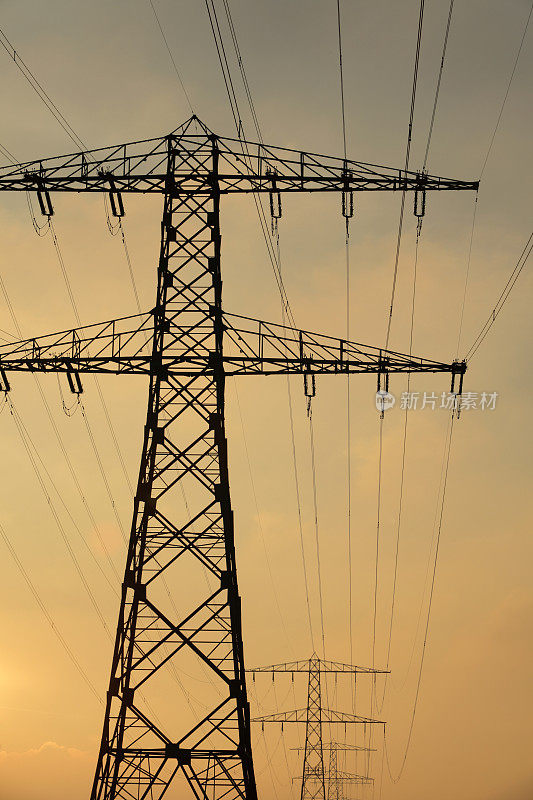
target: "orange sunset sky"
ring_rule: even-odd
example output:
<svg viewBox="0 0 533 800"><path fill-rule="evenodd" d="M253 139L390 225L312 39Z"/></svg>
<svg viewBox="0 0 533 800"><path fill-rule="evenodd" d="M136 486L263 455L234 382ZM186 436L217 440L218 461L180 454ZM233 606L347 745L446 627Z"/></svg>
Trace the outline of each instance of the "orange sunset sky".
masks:
<svg viewBox="0 0 533 800"><path fill-rule="evenodd" d="M449 412L419 408L409 413L395 611L388 681L379 717L387 720L386 755L381 732L372 738L373 756L342 759L345 771L372 772L375 786L346 788L345 800L525 800L533 798L533 653L531 356L533 281L529 264L467 371L465 391L497 394L495 408L466 410L455 422L429 632L412 739L402 771L423 647ZM124 464L120 464L93 378L84 378L83 407L66 416L61 402L73 403L64 377L13 374L10 398L17 417L0 395L0 526L50 615L44 616L4 541L0 541L0 800L80 800L88 798L98 749L112 648L119 583L103 553L96 526L120 576L126 552L120 529L128 532L146 408L147 382L141 377L102 377L100 381ZM301 376L290 379L312 627L309 631L301 556L286 378L272 376L227 380L227 428L246 665L257 666L307 658L322 647L317 571L310 436ZM60 0L0 0L0 27L82 140L92 148L166 134L192 115L147 0L77 3ZM465 355L500 294L530 233L533 30L529 29L481 179L466 292L465 285L476 197L470 192L429 194L419 247L413 354L446 362ZM313 413L326 658L348 662L347 459L350 451L354 662L371 666L380 432L375 376L353 376L350 385L351 441L347 440L346 377L319 376ZM230 4L263 138L268 143L342 157L336 3L323 0L231 0ZM531 7L529 0L455 0L428 165L431 174L470 180L480 176ZM342 0L347 149L351 159L401 168L404 164L419 6L414 0ZM346 330L345 227L337 194L284 196L279 231L285 285L298 327L344 337ZM76 326L75 316L50 234L36 236L23 193L0 195L0 273L6 293L0 295L0 336L15 335L13 313L25 338ZM54 196L55 228L82 325L137 312L121 238L109 235L101 196ZM350 312L352 340L384 346L401 196L391 193L359 193L350 230ZM236 135L204 3L193 0L153 0L194 112L215 132ZM280 323L279 296L251 197L230 197L222 200L222 263L225 310ZM383 421L375 666L386 666L396 541L404 424L400 401L406 377L391 376L390 388L399 400ZM72 143L2 49L0 143L22 161L73 151ZM254 763L261 800L299 798L303 728L253 728ZM142 309L154 307L162 197L126 196L124 228ZM427 1L425 11L410 164L415 170L423 164L449 2ZM416 226L407 197L390 347L408 352ZM249 690L254 715L306 705L306 677L258 677ZM248 139L256 139L228 31L223 27ZM412 392L449 392L448 375L413 376ZM327 684L328 703L351 710L351 686L340 678ZM53 633L50 618L97 691L94 696ZM44 396L82 489L81 499L42 400ZM155 704L186 707L174 684L161 690ZM370 716L370 684L360 680L359 713ZM203 675L193 677L191 704L202 708ZM16 419L25 426L42 485L24 447ZM88 419L103 467L104 481L83 420ZM344 729L324 733L344 741Z"/></svg>

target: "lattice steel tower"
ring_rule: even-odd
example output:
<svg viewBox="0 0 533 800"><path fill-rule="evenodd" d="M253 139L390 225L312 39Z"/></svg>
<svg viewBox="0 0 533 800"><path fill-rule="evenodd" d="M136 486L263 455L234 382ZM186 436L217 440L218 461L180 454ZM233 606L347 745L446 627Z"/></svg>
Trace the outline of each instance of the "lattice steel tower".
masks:
<svg viewBox="0 0 533 800"><path fill-rule="evenodd" d="M170 136L0 168L0 191L36 191L43 215L53 215L52 192L108 193L114 215L122 215L124 193L159 193L164 197L155 307L145 314L0 346L0 389L9 390L8 371L66 372L74 389L82 373L145 374L149 379L148 408L100 750L91 799L96 800L159 800L175 781L202 800L256 799L245 674L224 419L226 375L306 373L311 374L365 372L451 372L453 377L464 374L465 364L430 361L226 314L222 308L220 196L235 193L267 193L279 211L282 192L335 192L343 195L345 214L352 206L352 191L411 191L419 198L429 190L476 190L477 183L446 179L218 137L194 116ZM171 667L179 672L184 655L204 665L218 687L218 699L191 723L181 712L160 723L145 693ZM176 598L177 605L167 608L161 599L166 573L177 566L199 573L194 598L187 593ZM184 511L180 492L186 483L188 500ZM210 576L206 590L202 570Z"/></svg>
<svg viewBox="0 0 533 800"><path fill-rule="evenodd" d="M361 785L374 783L370 776L342 772L338 771L337 750L353 749L333 742L324 747L323 740L323 724L361 725L365 726L384 725L382 721L333 709L325 708L322 703L322 675L326 674L352 676L355 683L358 675L370 675L383 674L388 671L360 667L321 659L314 652L310 659L284 663L247 670L255 677L255 673L268 673L274 675L278 673L304 673L308 675L307 705L305 709L299 709L254 717L253 722L268 723L298 723L305 724L305 747L296 749L303 749L304 753L301 783L300 800L332 800L340 785L346 783L353 783ZM324 763L324 750L331 752L327 770ZM359 750L366 750L369 748L353 748Z"/></svg>

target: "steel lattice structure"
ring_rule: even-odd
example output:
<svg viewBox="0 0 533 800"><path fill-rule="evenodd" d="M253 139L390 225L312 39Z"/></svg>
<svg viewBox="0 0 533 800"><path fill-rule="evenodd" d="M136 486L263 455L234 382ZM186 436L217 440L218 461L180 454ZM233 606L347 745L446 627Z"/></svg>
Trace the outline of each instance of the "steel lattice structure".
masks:
<svg viewBox="0 0 533 800"><path fill-rule="evenodd" d="M325 769L325 780L327 784L325 793L327 800L344 800L345 796L343 790L344 785L348 783L353 783L360 784L365 782L360 779L366 776L357 775L357 774L344 772L338 769L338 754L344 752L360 753L361 752L375 752L376 748L332 741L322 745L322 750L323 754L329 753L329 757L327 769ZM305 747L296 747L295 750L305 752Z"/></svg>
<svg viewBox="0 0 533 800"><path fill-rule="evenodd" d="M348 782L359 784L370 784L374 781L368 776L339 772L337 768L336 753L337 744L323 745L323 724L328 723L375 725L385 725L383 721L325 708L322 704L322 674L352 675L355 681L358 674L374 675L386 674L388 670L379 670L320 659L314 652L310 659L248 669L255 677L255 673L269 673L273 676L277 673L306 673L308 677L307 708L254 717L253 722L270 723L305 723L305 740L303 766L302 770L300 800L330 800L330 790L332 778L331 761L333 750L335 750L335 786ZM328 771L324 765L324 750L330 750L330 763Z"/></svg>
<svg viewBox="0 0 533 800"><path fill-rule="evenodd" d="M222 307L220 196L233 193L268 193L279 200L281 192L335 192L350 195L355 191L411 191L418 197L430 190L476 190L476 184L218 137L194 116L174 132L160 138L0 168L0 191L36 191L42 214L53 215L51 192L108 192L114 214L122 215L124 193L160 193L164 198L155 308L146 314L10 344L0 347L1 388L9 390L8 371L66 372L71 380L85 373L146 374L149 378L148 407L100 751L91 798L95 800L160 800L178 775L189 786L191 795L202 800L257 799L251 747L249 703L247 698L224 419L226 374L445 372L462 376L467 365L420 359L224 313ZM222 698L190 727L177 716L168 728L159 724L142 692L185 653L203 664L217 684ZM167 612L155 598L168 569L179 562L203 568L213 584L192 607L180 596L180 611ZM184 512L177 512L175 499L185 483L192 486L193 500Z"/></svg>

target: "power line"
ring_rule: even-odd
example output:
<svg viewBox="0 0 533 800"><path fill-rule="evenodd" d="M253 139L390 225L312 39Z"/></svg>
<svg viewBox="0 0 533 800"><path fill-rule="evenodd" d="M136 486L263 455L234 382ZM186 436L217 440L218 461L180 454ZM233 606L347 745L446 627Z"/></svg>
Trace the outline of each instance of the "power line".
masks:
<svg viewBox="0 0 533 800"><path fill-rule="evenodd" d="M0 30L0 43L13 60L16 65L37 94L51 112L56 120L78 148L85 151L89 148L70 124L17 52L1 28ZM116 452L130 490L132 486L127 472L122 454L97 377L95 381L100 399ZM57 238L54 228L49 218L48 224L51 231L54 244L65 282L78 324L81 325L78 312ZM119 221L121 236L136 299L138 304L138 296L125 237L121 222ZM13 155L3 147L9 158L14 159ZM109 226L109 216L106 208L108 219Z"/></svg>
<svg viewBox="0 0 533 800"><path fill-rule="evenodd" d="M4 145L0 144L0 152L7 160L13 162L11 163L16 164L18 163L15 157Z"/></svg>
<svg viewBox="0 0 533 800"><path fill-rule="evenodd" d="M115 518L124 542L126 542L127 538L122 521L121 521L106 473L103 464L86 411L83 403L80 403L81 407L82 415L88 435L98 466Z"/></svg>
<svg viewBox="0 0 533 800"><path fill-rule="evenodd" d="M483 174L493 146L494 142L501 120L516 70L527 32L529 24L533 11L533 3L532 3L527 17L522 35L507 87L500 109L495 126L493 130L489 144L482 166L480 174L480 180Z"/></svg>
<svg viewBox="0 0 533 800"><path fill-rule="evenodd" d="M81 403L83 417L95 455L102 478L111 503L112 508L124 540L127 538L112 495L108 479L105 473L102 460L92 432L84 405ZM115 449L130 492L132 492L133 488L128 474L123 456L99 381L97 376L94 376L94 381ZM61 271L77 324L81 327L81 320L76 300L71 285L65 262L59 244L56 232L51 220L49 220L53 241Z"/></svg>
<svg viewBox="0 0 533 800"><path fill-rule="evenodd" d="M0 523L0 534L16 566L33 596L37 604L68 657L92 693L100 704L102 704L101 698L94 685L83 668L78 659L67 642L44 603L40 594L21 561L11 541L2 525Z"/></svg>
<svg viewBox="0 0 533 800"><path fill-rule="evenodd" d="M235 392L235 394L243 438L244 449L249 473L251 488L257 515L259 529L267 567L271 583L276 606L282 627L289 649L293 650L293 646L287 630L284 617L282 613L273 573L270 559L266 543L266 539L259 507L256 488L251 463L241 406L236 384L232 382Z"/></svg>
<svg viewBox="0 0 533 800"><path fill-rule="evenodd" d="M353 610L352 541L351 518L351 419L350 374L346 375L346 385L347 425L346 433L347 441L347 539L348 561L348 616L349 638L349 661L353 664ZM339 64L339 73L343 150L345 161L347 156L346 125L343 62L341 14L340 0L337 0L337 29ZM345 221L346 226L345 239L346 291L346 339L350 342L350 262L349 239L349 216L346 214ZM355 699L352 686L352 709L355 713L354 705Z"/></svg>
<svg viewBox="0 0 533 800"><path fill-rule="evenodd" d="M466 358L471 358L477 350L495 321L517 280L528 258L531 251L529 244L531 240L531 235L519 259L513 270L509 279L496 304L467 354ZM533 2L527 16L522 34L504 96L481 169L480 178L484 173L503 114L517 67L533 11ZM477 194L470 240L467 269L461 312L459 333L457 347L457 355L459 351L468 284L474 230L477 211Z"/></svg>
<svg viewBox="0 0 533 800"><path fill-rule="evenodd" d="M251 91L239 45L235 26L233 20L230 7L229 0L223 0L224 7L233 43L237 58L237 60L252 118L259 142L263 144L263 138Z"/></svg>
<svg viewBox="0 0 533 800"><path fill-rule="evenodd" d="M425 0L420 0L418 27L413 76L407 141L404 171L408 171L409 165L416 95L419 65ZM394 266L390 306L387 326L386 341L385 346L387 349L389 343L396 289L400 250L402 234L406 194L405 188L402 191L399 221Z"/></svg>
<svg viewBox="0 0 533 800"><path fill-rule="evenodd" d="M234 86L221 33L215 6L213 0L205 0L206 7L222 73L235 125L239 139L243 136L241 118Z"/></svg>
<svg viewBox="0 0 533 800"><path fill-rule="evenodd" d="M162 37L171 62L181 88L184 94L192 114L195 113L189 96L187 92L179 70L169 45L155 7L153 1L149 0L156 22Z"/></svg>
<svg viewBox="0 0 533 800"><path fill-rule="evenodd" d="M41 99L65 132L77 147L83 150L88 150L88 146L75 131L70 124L17 52L3 31L0 28L0 43L11 57L27 81ZM122 233L123 243L131 274L131 266L121 222L119 222ZM17 163L13 155L5 147L1 147L2 152L15 163ZM61 255L57 246L54 232L49 219L49 224L52 231L60 263L62 262ZM33 218L31 203L28 192L28 200ZM133 274L132 274L132 280L134 284ZM34 220L34 227L37 225ZM64 271L64 266L62 263L62 268ZM39 232L36 226L36 232ZM68 287L68 278L66 281Z"/></svg>
<svg viewBox="0 0 533 800"><path fill-rule="evenodd" d="M347 154L346 131L345 106L344 89L343 62L341 27L341 19L340 0L337 0L337 19L338 41L339 62L340 84L341 109L342 121L343 148L344 158L346 161Z"/></svg>
<svg viewBox="0 0 533 800"><path fill-rule="evenodd" d="M523 46L533 11L533 4L532 2L524 27L504 96L485 156L480 173L480 179L484 173L504 111ZM464 317L470 269L472 249L474 230L476 221L478 196L476 195L475 205L470 240L468 258L463 297L461 310L459 332L457 346L457 357L459 352ZM492 319L484 333L484 328L480 334L481 338L479 345L492 325L497 315L496 306L486 324ZM514 269L510 279L513 279ZM520 273L523 266L519 269L518 275ZM501 304L507 299L507 295Z"/></svg>
<svg viewBox="0 0 533 800"><path fill-rule="evenodd" d="M407 405L404 414L404 420L400 477L400 483L396 535L391 606L388 634L386 662L385 669L389 669L392 643L392 637L396 606L396 596L398 580L398 574L403 505L405 481L405 472L407 445L408 417L409 411ZM420 230L418 230L416 239L413 278L409 347L409 356L412 357L417 276L418 255L420 236ZM388 679L388 673L384 679L384 687L381 702L378 706L380 713L384 703ZM407 395L410 391L411 374L407 374Z"/></svg>
<svg viewBox="0 0 533 800"><path fill-rule="evenodd" d="M217 15L214 0L205 0L206 7L224 81L238 137L243 148L243 154L250 159L245 140L242 118ZM298 525L309 629L312 648L315 649L310 601L309 584L303 534L303 526L300 487L296 449L291 389L289 376L287 376L287 383L290 429L298 520ZM276 236L277 248L273 245L261 199L254 194L254 200L265 242L282 302L282 317L288 316L291 323L295 327L295 321L285 288L281 271L281 258L279 244L279 231ZM246 93L259 140L263 140L245 69L229 4L223 3Z"/></svg>
<svg viewBox="0 0 533 800"><path fill-rule="evenodd" d="M442 53L435 95L428 135L422 170L424 172L426 168L434 125L441 84L446 52L454 3L454 0L450 0L450 3L445 33Z"/></svg>
<svg viewBox="0 0 533 800"><path fill-rule="evenodd" d="M464 286L461 307L456 352L456 357L458 359L464 321L464 316L469 280L471 264L472 251L474 234L477 216L478 202L478 192L476 192L469 244L465 277L465 281Z"/></svg>
<svg viewBox="0 0 533 800"><path fill-rule="evenodd" d="M45 395L41 386L37 375L33 374L34 380L51 426L83 504L114 575L118 582L118 574L101 534L92 511L88 503L73 465L58 428L53 417L51 410ZM0 286L10 313L12 321L19 339L22 339L22 332L12 304L1 276L0 277ZM78 529L82 538L93 558L95 558L85 539ZM56 489L57 493L66 509L66 507L61 495ZM105 573L103 573L108 583L110 582ZM44 462L40 459L44 469L46 470ZM98 568L102 571L101 565L97 562ZM64 263L61 258L61 263L64 268ZM116 587L112 588L116 591Z"/></svg>
<svg viewBox="0 0 533 800"><path fill-rule="evenodd" d="M533 231L532 231L508 280L489 316L467 353L465 358L470 360L477 351L495 322L520 275L530 255L533 248Z"/></svg>
<svg viewBox="0 0 533 800"><path fill-rule="evenodd" d="M108 636L111 636L106 620L90 587L76 555L71 545L54 503L49 493L39 468L34 452L38 454L38 450L25 428L19 415L10 399L9 400L10 411L28 458L36 476L51 514L86 593L96 614Z"/></svg>
<svg viewBox="0 0 533 800"><path fill-rule="evenodd" d="M244 141L244 133L237 99L219 24L214 4L212 4L213 17L207 0L206 6L230 104L236 125L237 135L241 142L244 154L250 159L247 147ZM267 250L273 269L280 294L285 307L290 313L290 306L284 287L280 269L279 238L277 258L272 242L268 234L268 226L261 198L254 195L254 200ZM226 13L238 62L259 141L263 141L258 120L243 62L231 13L229 3L223 2ZM265 548L265 553L272 583L275 599L284 631L290 644L271 572L268 554ZM250 464L249 462L250 477L257 510L263 544L266 548L262 526L257 503L257 497ZM237 394L237 400L247 457L249 461L244 424ZM187 500L184 493L184 501L187 506ZM133 275L130 267L130 273L133 281ZM170 50L165 39L170 56ZM299 497L299 486L297 492ZM130 263L128 258L128 267Z"/></svg>
<svg viewBox="0 0 533 800"><path fill-rule="evenodd" d="M319 601L323 658L326 658L324 615L322 581L319 536L318 507L317 492L316 467L313 418L311 404L309 407L309 423L312 478L313 503L317 568L317 573L319 596Z"/></svg>
<svg viewBox="0 0 533 800"><path fill-rule="evenodd" d="M436 576L445 503L450 459L451 447L455 414L455 409L451 415L444 455L444 478L439 513L435 551L426 621L424 633L424 637L414 702L411 716L407 741L399 771L396 777L391 772L386 735L384 739L384 745L387 767L390 779L394 784L399 781L403 773L411 743L419 697L427 644Z"/></svg>
<svg viewBox="0 0 533 800"><path fill-rule="evenodd" d="M114 593L118 595L117 587L120 580L117 571L98 526L96 520L81 486L80 482L53 416L50 407L40 384L38 377L34 374L35 382L49 420L69 470L88 516L114 576L116 584L112 583L103 569L69 510L38 451L35 452L41 464L56 492L60 501L99 570ZM27 430L18 414L19 418L26 433L29 437Z"/></svg>
<svg viewBox="0 0 533 800"><path fill-rule="evenodd" d="M70 139L72 140L76 147L82 150L88 150L87 146L75 131L32 72L11 43L2 29L0 29L0 44L10 57L26 80L46 106Z"/></svg>
<svg viewBox="0 0 533 800"><path fill-rule="evenodd" d="M243 155L250 165L251 161L244 133L244 128L234 83L232 77L217 15L213 0L205 0L212 32L235 125L238 138L243 150ZM296 323L284 284L279 257L269 227L261 196L253 192L253 197L268 255L282 301L291 324L296 328ZM236 30L228 3L224 5L239 67L245 88L247 98L259 141L263 141L261 130L252 97L237 37Z"/></svg>
<svg viewBox="0 0 533 800"><path fill-rule="evenodd" d="M312 650L315 650L312 620L311 614L309 586L306 561L303 534L303 526L298 471L296 453L292 400L289 375L287 375L287 388L289 400L289 414L293 464L298 520L298 525L305 591L309 629Z"/></svg>

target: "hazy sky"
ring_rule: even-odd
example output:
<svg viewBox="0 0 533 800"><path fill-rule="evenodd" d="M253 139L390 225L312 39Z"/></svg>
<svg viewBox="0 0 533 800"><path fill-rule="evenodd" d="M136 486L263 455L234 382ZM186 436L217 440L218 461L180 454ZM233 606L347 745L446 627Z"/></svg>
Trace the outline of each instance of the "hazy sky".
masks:
<svg viewBox="0 0 533 800"><path fill-rule="evenodd" d="M532 796L533 610L531 511L531 270L527 267L496 324L469 366L465 390L498 394L495 410L466 411L455 425L435 591L419 704L410 749L401 781L391 781L379 736L371 766L377 787L346 793L355 800L525 800ZM164 134L191 115L147 0L81 3L0 1L0 26L81 138L92 148ZM228 381L228 432L246 663L251 666L309 657L312 647L306 619L286 381L275 377ZM3 638L0 659L0 798L8 800L83 800L89 793L104 712L67 657L1 541L0 616ZM342 156L335 1L230 1L264 141ZM468 179L479 177L530 8L530 0L456 0L428 165L433 174ZM409 415L397 596L390 662L392 673L383 705L390 772L396 777L405 751L420 660L448 413L425 408ZM348 153L358 160L401 167L404 161L419 3L412 0L342 1ZM80 581L7 406L0 405L3 474L0 483L0 521L52 617L103 699L107 686L112 647ZM529 30L480 188L459 355L466 352L497 299L530 233L533 32ZM286 287L298 326L344 337L346 297L344 236L338 196L284 197L280 241ZM348 661L347 483L346 380L335 376L318 379L313 411L327 658ZM419 250L413 351L421 356L450 361L456 354L475 198L471 193L429 195ZM108 234L101 198L64 195L54 198L57 233L83 325L136 312L122 243ZM0 194L1 274L24 336L75 326L74 316L50 236L36 237L23 195ZM354 660L370 665L377 505L379 418L374 406L375 377L351 379ZM118 524L129 530L132 498L104 419L94 380L84 379L84 405L107 474L107 493L79 410L70 418L62 410L60 388L70 404L66 383L44 375L41 385L95 520L120 574L125 553ZM111 631L118 615L116 587L31 375L13 375L11 398L49 472L44 481L71 547ZM361 193L351 228L351 331L355 340L383 346L392 279L400 197ZM204 2L153 0L195 112L217 133L235 135ZM279 322L280 301L251 198L224 198L222 216L224 303L229 311ZM70 151L73 145L3 50L1 143L22 161ZM376 663L386 662L405 417L396 406L384 419ZM299 797L300 753L304 730L254 729L255 760L261 799ZM126 197L125 229L143 309L153 307L162 198ZM423 161L449 2L426 2L411 163L417 169ZM137 474L147 387L144 379L107 377L101 383L131 481ZM320 639L309 429L301 379L291 380L315 645ZM408 349L415 233L408 197L391 340L395 350ZM306 683L258 677L250 692L255 714L305 705ZM447 375L412 379L413 391L448 392ZM328 703L350 711L350 687L328 685ZM224 30L249 139L254 137L228 34ZM0 296L0 329L15 333L9 310ZM399 398L406 380L391 377L391 389ZM361 679L360 714L371 712ZM365 763L347 758L344 769L364 771ZM204 684L197 682L193 699L201 702ZM173 685L173 703L185 706Z"/></svg>

